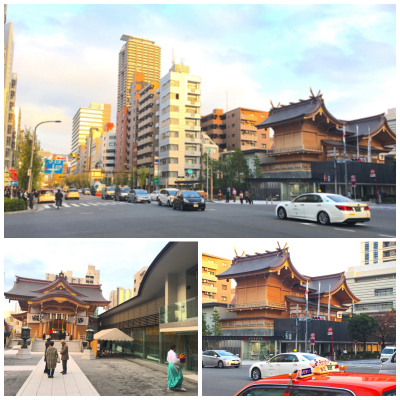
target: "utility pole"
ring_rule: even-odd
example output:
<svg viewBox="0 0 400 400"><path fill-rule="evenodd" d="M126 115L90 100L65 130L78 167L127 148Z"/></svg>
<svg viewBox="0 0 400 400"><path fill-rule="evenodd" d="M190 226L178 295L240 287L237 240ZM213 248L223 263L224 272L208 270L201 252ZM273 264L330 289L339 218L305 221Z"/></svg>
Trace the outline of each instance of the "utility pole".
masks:
<svg viewBox="0 0 400 400"><path fill-rule="evenodd" d="M345 172L344 176L345 186L345 195L347 198L348 192L347 175L347 163L346 146L345 131L345 127L343 124L343 133L344 151L344 156Z"/></svg>
<svg viewBox="0 0 400 400"><path fill-rule="evenodd" d="M306 295L306 320L305 339L305 351L307 354L307 345L308 327L308 282L307 280Z"/></svg>
<svg viewBox="0 0 400 400"><path fill-rule="evenodd" d="M358 132L358 124L356 125L357 129L357 158L359 158L359 147Z"/></svg>
<svg viewBox="0 0 400 400"><path fill-rule="evenodd" d="M296 333L295 346L296 350L298 349L297 344L298 346L298 304L296 304Z"/></svg>
<svg viewBox="0 0 400 400"><path fill-rule="evenodd" d="M335 194L337 194L337 168L336 151L336 147L334 147L334 158L333 162L334 168L335 187Z"/></svg>
<svg viewBox="0 0 400 400"><path fill-rule="evenodd" d="M210 200L213 201L213 161L211 158L210 162L211 160L211 169L210 186L211 186L210 191Z"/></svg>
<svg viewBox="0 0 400 400"><path fill-rule="evenodd" d="M371 153L371 141L370 132L370 128L368 125L368 135L369 133L368 140L368 162L370 163L372 162Z"/></svg>
<svg viewBox="0 0 400 400"><path fill-rule="evenodd" d="M329 290L328 305L328 319L330 322L330 297L331 297L330 293L331 285L329 285Z"/></svg>
<svg viewBox="0 0 400 400"><path fill-rule="evenodd" d="M319 281L319 285L318 298L318 303L317 316L321 315L320 314L320 283Z"/></svg>
<svg viewBox="0 0 400 400"><path fill-rule="evenodd" d="M207 188L207 195L206 197L208 201L208 172L209 174L208 167L208 161L209 153L208 151L209 149L206 150L207 160L207 186L206 184Z"/></svg>

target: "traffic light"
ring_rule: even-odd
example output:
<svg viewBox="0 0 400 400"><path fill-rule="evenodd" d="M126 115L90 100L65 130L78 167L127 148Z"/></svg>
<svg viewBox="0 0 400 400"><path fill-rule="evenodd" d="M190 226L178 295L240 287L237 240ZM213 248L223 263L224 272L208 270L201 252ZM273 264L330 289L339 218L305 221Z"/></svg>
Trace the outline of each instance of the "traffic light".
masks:
<svg viewBox="0 0 400 400"><path fill-rule="evenodd" d="M221 172L219 173L220 177L219 175L220 179L223 179L223 173Z"/></svg>
<svg viewBox="0 0 400 400"><path fill-rule="evenodd" d="M313 320L325 320L325 317L323 316L314 316L310 319Z"/></svg>
<svg viewBox="0 0 400 400"><path fill-rule="evenodd" d="M366 158L364 158L358 157L360 158L355 157L357 158L352 158L352 161L361 162L366 162Z"/></svg>

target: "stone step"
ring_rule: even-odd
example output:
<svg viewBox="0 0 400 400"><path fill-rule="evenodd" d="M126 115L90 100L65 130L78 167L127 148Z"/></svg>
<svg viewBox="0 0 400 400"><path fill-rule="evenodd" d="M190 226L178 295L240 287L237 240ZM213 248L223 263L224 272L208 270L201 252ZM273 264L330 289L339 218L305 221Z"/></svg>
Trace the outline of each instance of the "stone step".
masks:
<svg viewBox="0 0 400 400"><path fill-rule="evenodd" d="M46 341L39 339L38 339L34 341L33 345L32 352L39 352L44 353L45 349L45 343ZM66 343L68 347L69 352L81 352L81 342L75 341L71 341L67 340ZM62 347L61 342L58 340L53 340L54 344L54 347L58 350L56 351L60 351Z"/></svg>

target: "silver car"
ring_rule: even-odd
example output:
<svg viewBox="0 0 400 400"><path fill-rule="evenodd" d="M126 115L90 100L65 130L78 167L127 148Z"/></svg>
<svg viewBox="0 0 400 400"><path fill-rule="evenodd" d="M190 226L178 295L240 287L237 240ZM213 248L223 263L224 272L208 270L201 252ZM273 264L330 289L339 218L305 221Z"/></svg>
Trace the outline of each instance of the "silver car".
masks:
<svg viewBox="0 0 400 400"><path fill-rule="evenodd" d="M210 366L215 367L222 368L232 366L238 368L243 364L240 357L224 350L209 350L202 353L202 367Z"/></svg>
<svg viewBox="0 0 400 400"><path fill-rule="evenodd" d="M151 201L158 201L158 197L160 193L160 191L156 190L158 191L153 191L150 196L151 197Z"/></svg>
<svg viewBox="0 0 400 400"><path fill-rule="evenodd" d="M146 190L140 189L131 189L128 194L128 196L127 201L130 202L136 203L140 202L144 202L151 203L151 199L150 196Z"/></svg>
<svg viewBox="0 0 400 400"><path fill-rule="evenodd" d="M380 369L379 373L382 374L389 374L396 375L396 352L394 352L394 354L386 361L382 363Z"/></svg>

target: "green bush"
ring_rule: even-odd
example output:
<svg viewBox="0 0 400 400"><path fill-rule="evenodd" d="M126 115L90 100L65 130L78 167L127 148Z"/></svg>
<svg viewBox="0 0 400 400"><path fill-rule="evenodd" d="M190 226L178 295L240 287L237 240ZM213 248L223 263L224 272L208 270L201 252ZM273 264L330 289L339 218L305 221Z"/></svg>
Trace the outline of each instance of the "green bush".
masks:
<svg viewBox="0 0 400 400"><path fill-rule="evenodd" d="M10 212L22 210L25 210L25 201L21 199L10 199L6 197L4 199L4 212Z"/></svg>

